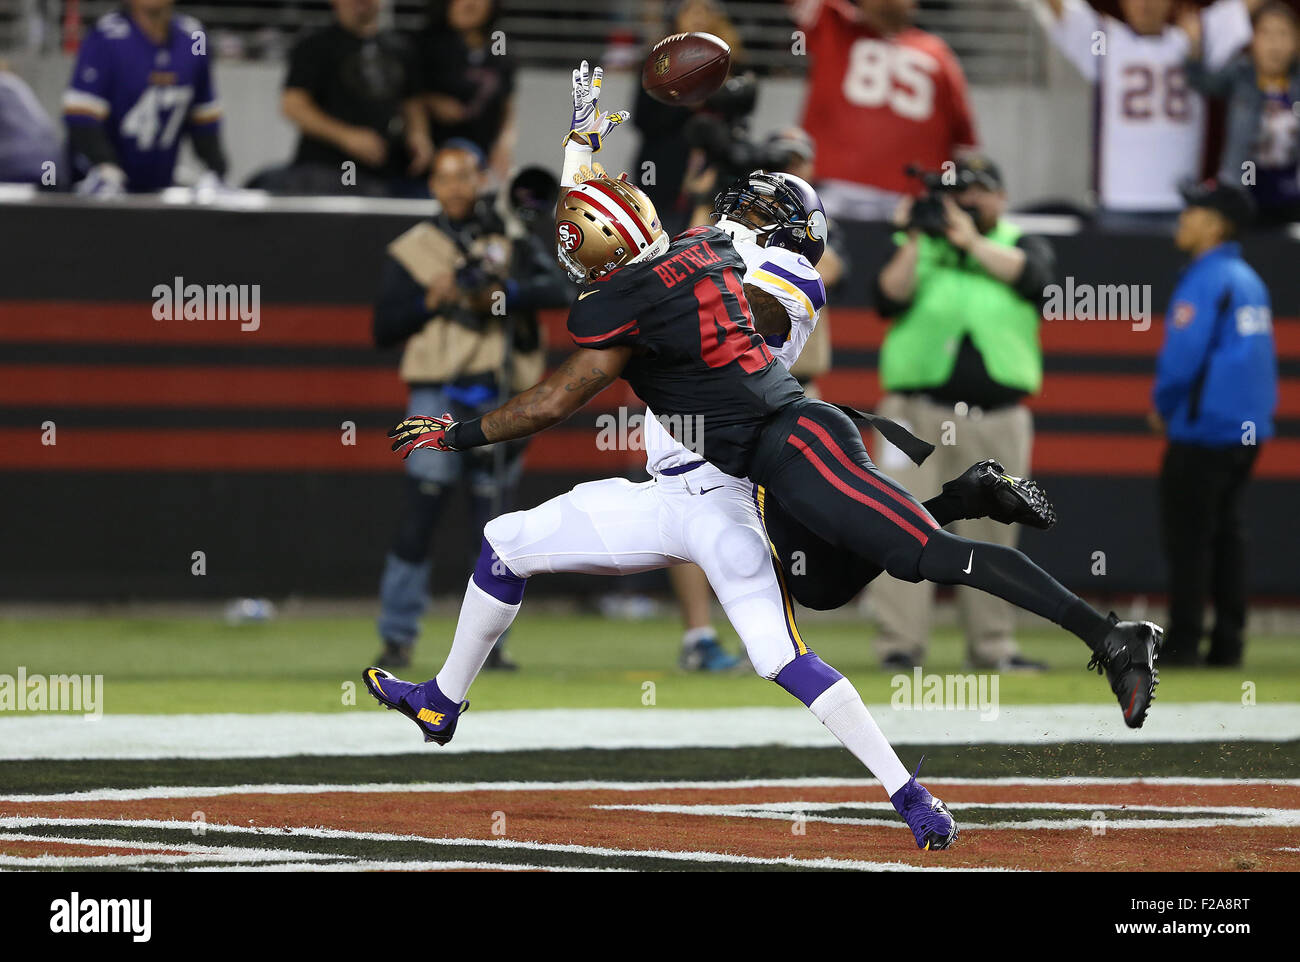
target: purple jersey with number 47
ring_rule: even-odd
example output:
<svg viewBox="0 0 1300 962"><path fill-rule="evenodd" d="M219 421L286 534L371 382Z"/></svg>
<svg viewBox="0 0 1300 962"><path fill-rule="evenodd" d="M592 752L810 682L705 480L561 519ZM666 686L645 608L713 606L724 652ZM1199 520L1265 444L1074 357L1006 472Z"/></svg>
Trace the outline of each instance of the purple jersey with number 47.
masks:
<svg viewBox="0 0 1300 962"><path fill-rule="evenodd" d="M113 12L101 17L82 44L63 104L65 121L69 126L102 124L127 178L128 189L134 192L158 191L172 184L181 133L199 128L215 129L220 117L207 54L207 38L198 20L182 15L173 16L167 41L160 45L147 37L125 12Z"/></svg>

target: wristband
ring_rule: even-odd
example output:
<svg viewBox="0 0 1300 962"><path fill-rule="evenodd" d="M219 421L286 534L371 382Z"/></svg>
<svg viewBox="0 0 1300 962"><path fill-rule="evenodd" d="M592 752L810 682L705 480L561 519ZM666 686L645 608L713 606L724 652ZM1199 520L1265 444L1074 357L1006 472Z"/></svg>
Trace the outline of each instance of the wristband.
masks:
<svg viewBox="0 0 1300 962"><path fill-rule="evenodd" d="M490 443L486 438L482 428L482 417L466 421L457 421L444 431L443 439L444 443L453 450L458 451L484 446Z"/></svg>

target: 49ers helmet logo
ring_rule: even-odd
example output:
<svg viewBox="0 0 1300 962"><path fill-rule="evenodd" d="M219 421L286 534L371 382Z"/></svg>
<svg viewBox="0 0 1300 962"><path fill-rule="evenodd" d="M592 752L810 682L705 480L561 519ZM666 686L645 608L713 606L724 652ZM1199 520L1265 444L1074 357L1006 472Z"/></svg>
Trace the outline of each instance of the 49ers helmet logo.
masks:
<svg viewBox="0 0 1300 962"><path fill-rule="evenodd" d="M557 239L560 246L567 252L574 252L583 243L583 234L581 228L571 221L560 221L557 225Z"/></svg>

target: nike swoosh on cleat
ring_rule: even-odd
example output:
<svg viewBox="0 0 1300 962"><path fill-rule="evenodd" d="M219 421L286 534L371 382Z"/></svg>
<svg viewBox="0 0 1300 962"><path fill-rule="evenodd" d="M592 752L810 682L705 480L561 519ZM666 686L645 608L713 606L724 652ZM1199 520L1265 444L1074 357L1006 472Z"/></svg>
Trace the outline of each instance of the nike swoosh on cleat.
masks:
<svg viewBox="0 0 1300 962"><path fill-rule="evenodd" d="M379 691L382 694L386 695L376 676L377 672L373 669L369 673L372 682Z"/></svg>

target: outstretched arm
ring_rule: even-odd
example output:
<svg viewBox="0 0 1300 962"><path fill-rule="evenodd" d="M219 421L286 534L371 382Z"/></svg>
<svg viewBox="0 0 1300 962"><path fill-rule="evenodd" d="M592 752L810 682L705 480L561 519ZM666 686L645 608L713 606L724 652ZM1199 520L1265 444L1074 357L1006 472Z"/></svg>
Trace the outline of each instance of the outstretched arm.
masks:
<svg viewBox="0 0 1300 962"><path fill-rule="evenodd" d="M418 415L403 420L388 436L394 439L392 449L406 458L416 449L427 448L443 451L461 450L529 436L565 420L616 379L633 353L630 347L617 346L604 349L581 349L572 354L545 380L509 400L502 406L478 418L456 423L448 414L441 417Z"/></svg>
<svg viewBox="0 0 1300 962"><path fill-rule="evenodd" d="M565 420L613 382L620 374L631 355L631 347L614 347L605 349L581 349L570 355L549 377L480 418L485 443L517 439L531 435Z"/></svg>

